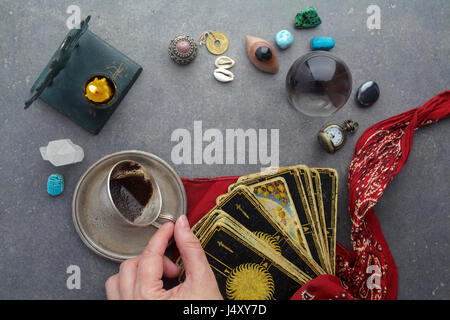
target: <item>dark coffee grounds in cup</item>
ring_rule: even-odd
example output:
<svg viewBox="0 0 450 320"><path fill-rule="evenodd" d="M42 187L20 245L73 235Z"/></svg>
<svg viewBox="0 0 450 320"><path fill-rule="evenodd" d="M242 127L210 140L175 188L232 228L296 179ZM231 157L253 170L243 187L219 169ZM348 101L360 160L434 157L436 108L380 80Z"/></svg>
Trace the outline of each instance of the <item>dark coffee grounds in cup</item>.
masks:
<svg viewBox="0 0 450 320"><path fill-rule="evenodd" d="M120 165L112 172L109 184L112 199L115 205L126 220L133 222L142 214L143 210L149 202L153 193L153 187L148 175L141 166L140 164L130 161Z"/></svg>

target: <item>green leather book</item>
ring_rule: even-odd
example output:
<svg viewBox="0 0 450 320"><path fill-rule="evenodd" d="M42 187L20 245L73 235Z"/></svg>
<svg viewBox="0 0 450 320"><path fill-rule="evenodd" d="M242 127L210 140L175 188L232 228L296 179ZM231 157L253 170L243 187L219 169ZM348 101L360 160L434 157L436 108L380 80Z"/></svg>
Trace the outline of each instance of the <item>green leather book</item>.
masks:
<svg viewBox="0 0 450 320"><path fill-rule="evenodd" d="M87 29L88 17L78 30L73 29L68 34L61 45L52 57L31 89L32 95L25 104L26 108L38 97L54 108L62 113L91 133L95 134L99 132L116 109L142 71L141 66ZM105 77L114 84L114 96L106 103L102 105L94 103L85 97L85 90L87 83L95 76Z"/></svg>

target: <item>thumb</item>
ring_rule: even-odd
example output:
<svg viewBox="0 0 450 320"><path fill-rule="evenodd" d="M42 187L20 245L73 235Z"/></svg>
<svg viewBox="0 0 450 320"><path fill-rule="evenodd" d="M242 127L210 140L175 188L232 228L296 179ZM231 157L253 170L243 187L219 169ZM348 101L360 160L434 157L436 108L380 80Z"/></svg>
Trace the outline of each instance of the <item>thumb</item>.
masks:
<svg viewBox="0 0 450 320"><path fill-rule="evenodd" d="M205 254L198 238L193 233L191 230L186 216L183 215L177 219L175 226L174 235L175 241L181 257L186 273L186 279L190 278L194 281L200 280L204 277L205 273L211 270Z"/></svg>

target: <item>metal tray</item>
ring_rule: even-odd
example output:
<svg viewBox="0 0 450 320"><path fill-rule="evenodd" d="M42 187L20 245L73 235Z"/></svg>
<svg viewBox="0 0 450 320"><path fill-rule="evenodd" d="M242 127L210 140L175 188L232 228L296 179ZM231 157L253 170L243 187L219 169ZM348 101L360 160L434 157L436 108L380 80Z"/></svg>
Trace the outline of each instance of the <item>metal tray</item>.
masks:
<svg viewBox="0 0 450 320"><path fill-rule="evenodd" d="M160 188L162 197L162 214L172 214L175 218L186 214L187 204L185 189L178 174L163 160L152 154L135 150L129 150L107 155L99 160L91 166L87 170L81 177L74 191L72 206L72 215L75 228L83 242L96 253L111 260L120 261L138 256L146 246L152 236L156 232L157 228L153 226L140 227L121 225L117 223L115 219L111 219L111 213L103 209L98 198L101 187L108 172L115 163L122 160L133 160L139 162L153 176ZM162 223L167 220L156 220Z"/></svg>

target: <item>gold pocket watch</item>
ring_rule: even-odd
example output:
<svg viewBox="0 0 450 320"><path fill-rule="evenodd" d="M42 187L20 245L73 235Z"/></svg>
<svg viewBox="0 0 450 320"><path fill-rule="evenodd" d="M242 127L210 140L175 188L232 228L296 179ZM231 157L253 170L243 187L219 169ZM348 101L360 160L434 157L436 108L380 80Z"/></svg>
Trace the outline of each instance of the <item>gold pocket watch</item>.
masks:
<svg viewBox="0 0 450 320"><path fill-rule="evenodd" d="M324 125L320 130L318 134L318 139L320 144L327 152L332 153L338 150L344 145L345 141L345 135L347 132L352 133L356 132L359 126L358 123L351 120L346 120L341 125L337 124L329 123Z"/></svg>

